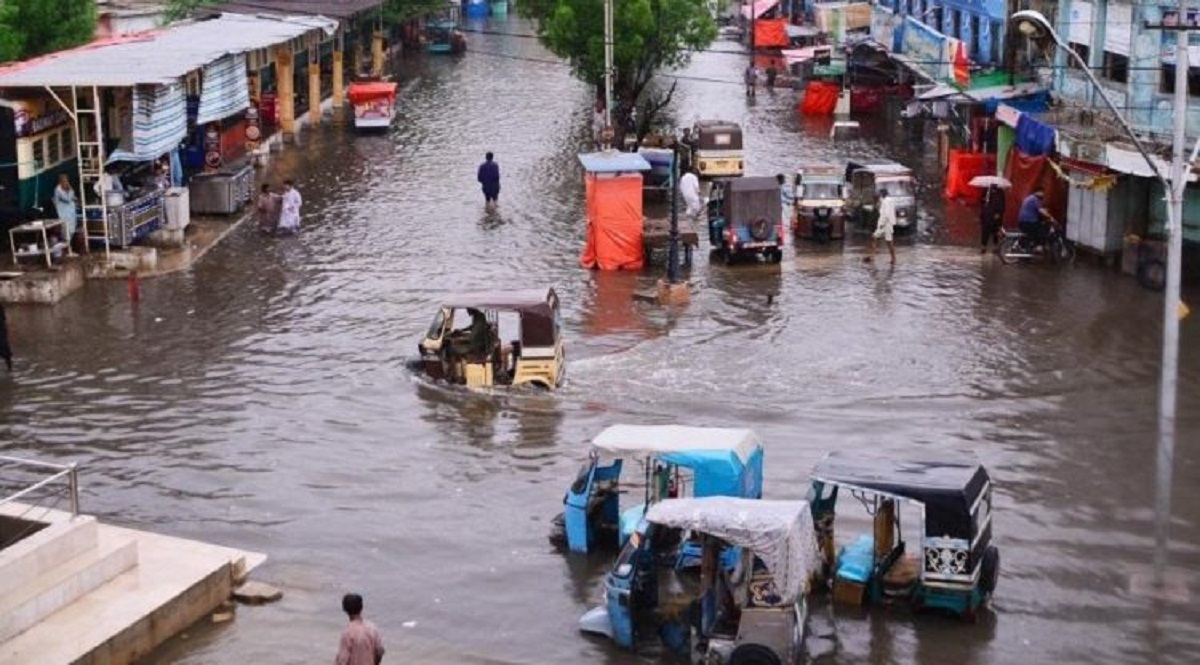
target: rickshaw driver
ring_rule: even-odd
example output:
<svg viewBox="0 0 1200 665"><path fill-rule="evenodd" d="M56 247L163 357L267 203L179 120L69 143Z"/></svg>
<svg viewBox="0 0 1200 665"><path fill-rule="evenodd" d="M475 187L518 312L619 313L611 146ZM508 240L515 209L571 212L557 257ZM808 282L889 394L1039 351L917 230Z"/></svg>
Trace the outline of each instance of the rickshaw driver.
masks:
<svg viewBox="0 0 1200 665"><path fill-rule="evenodd" d="M485 315L482 311L468 307L467 312L471 318L470 326L454 330L451 334L451 351L456 355L462 357L475 357L486 356L489 350L490 326Z"/></svg>

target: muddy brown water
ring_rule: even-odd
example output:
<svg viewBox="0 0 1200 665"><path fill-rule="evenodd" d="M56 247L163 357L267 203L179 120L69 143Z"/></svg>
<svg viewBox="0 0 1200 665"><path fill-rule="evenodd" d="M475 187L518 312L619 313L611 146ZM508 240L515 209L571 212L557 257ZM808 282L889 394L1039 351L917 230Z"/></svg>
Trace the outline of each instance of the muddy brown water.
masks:
<svg viewBox="0 0 1200 665"><path fill-rule="evenodd" d="M1005 266L976 253L974 212L941 201L935 185L925 192L920 234L901 244L897 266L862 264L860 243L841 250L789 250L781 267L710 265L703 251L690 273L691 305L671 312L635 299L659 274L601 274L581 270L582 186L575 155L588 138L589 92L528 38L471 34L472 51L461 59L419 59L404 68L400 122L389 136L353 138L346 127L322 127L274 161L273 178L294 177L305 197L305 233L272 242L246 224L187 272L143 283L143 301L131 307L123 283L95 283L53 308L14 307L8 312L19 371L0 378L0 451L82 464L84 509L113 522L265 552L271 559L254 577L282 585L285 599L272 606L241 609L231 625L195 627L157 652L151 662L327 662L336 650L342 592L360 590L389 647L388 662L628 663L660 661L656 650L629 655L577 633L576 618L597 602L607 557L567 558L549 548L545 533L591 436L617 422L750 426L766 438L766 496L803 498L812 465L830 449L913 456L978 455L996 482L995 531L1003 572L992 610L976 625L898 611L848 612L815 605L809 657L828 663L1186 663L1200 649L1200 589L1192 572L1200 566L1200 359L1195 315L1183 323L1171 559L1192 602L1159 602L1133 592L1152 560L1155 418L1162 301L1126 277L1092 267ZM564 301L570 382L557 393L470 394L417 379L404 368L442 295L462 289L553 284ZM716 116L743 122L751 173L771 175L803 162L887 154L930 169L931 154L879 119L865 119L866 139L831 145L827 120L798 120L790 91L764 92L749 106L738 83L740 56L705 52L690 66L677 94L680 121ZM486 149L495 150L504 177L499 214L485 214L473 172ZM490 25L498 32L529 32L514 19Z"/></svg>

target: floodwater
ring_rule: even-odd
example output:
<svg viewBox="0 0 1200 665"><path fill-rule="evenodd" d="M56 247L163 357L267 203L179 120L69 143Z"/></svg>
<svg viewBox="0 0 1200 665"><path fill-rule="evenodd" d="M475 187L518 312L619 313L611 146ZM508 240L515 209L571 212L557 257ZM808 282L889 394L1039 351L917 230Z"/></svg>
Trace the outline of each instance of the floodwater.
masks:
<svg viewBox="0 0 1200 665"><path fill-rule="evenodd" d="M751 426L767 440L765 492L770 498L802 498L812 465L830 449L935 458L953 453L978 455L996 482L995 532L1003 569L992 609L975 625L899 611L813 611L811 657L827 663L1186 663L1200 648L1200 416L1200 332L1193 317L1183 323L1171 560L1181 582L1173 602L1138 594L1153 556L1154 452L1162 300L1128 278L1094 267L1004 266L977 253L971 211L944 211L936 183L926 191L921 234L900 246L897 266L861 263L861 243L830 251L789 251L781 267L710 265L702 252L690 274L692 303L674 312L632 298L660 274L605 274L582 271L582 185L575 155L588 138L590 93L528 38L476 34L464 59L418 59L405 69L401 120L391 136L353 138L345 127L324 127L275 160L273 177L294 177L305 197L305 234L273 242L244 225L188 272L143 283L143 301L131 307L123 283L92 283L55 308L9 308L18 371L0 378L0 452L82 464L83 508L113 522L269 553L270 561L253 576L282 586L285 598L272 606L241 608L233 624L194 627L150 660L186 663L306 663L332 660L341 626L340 595L360 590L389 647L388 662L619 663L658 661L654 651L628 655L576 632L576 618L598 601L605 558L569 559L549 548L546 531L591 436L618 422ZM404 368L441 297L457 290L554 284L564 304L570 382L557 393L474 394L427 383ZM744 123L750 173L774 175L806 160L843 160L852 153L930 160L881 121L868 122L871 139L836 146L827 141L828 121L798 121L791 92L777 90L748 105L738 84L742 58L705 52L691 66L676 95L679 119L718 115ZM485 214L473 172L485 149L495 150L504 177L499 214ZM529 33L529 27L515 19L491 24L493 31Z"/></svg>

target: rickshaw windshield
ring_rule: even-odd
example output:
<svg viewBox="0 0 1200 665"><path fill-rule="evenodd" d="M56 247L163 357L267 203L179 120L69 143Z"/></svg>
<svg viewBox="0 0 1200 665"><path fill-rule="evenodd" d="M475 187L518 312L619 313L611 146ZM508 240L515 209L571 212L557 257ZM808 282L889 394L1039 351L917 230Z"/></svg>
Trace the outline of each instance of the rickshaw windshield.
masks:
<svg viewBox="0 0 1200 665"><path fill-rule="evenodd" d="M889 196L896 197L914 197L914 190L912 180L903 180L881 181L877 180L876 187L878 191L888 190Z"/></svg>
<svg viewBox="0 0 1200 665"><path fill-rule="evenodd" d="M809 199L842 199L841 185L837 183L814 182L802 183L801 194L800 198Z"/></svg>
<svg viewBox="0 0 1200 665"><path fill-rule="evenodd" d="M431 339L436 339L440 338L445 327L446 319L446 311L443 309L439 309L425 336Z"/></svg>

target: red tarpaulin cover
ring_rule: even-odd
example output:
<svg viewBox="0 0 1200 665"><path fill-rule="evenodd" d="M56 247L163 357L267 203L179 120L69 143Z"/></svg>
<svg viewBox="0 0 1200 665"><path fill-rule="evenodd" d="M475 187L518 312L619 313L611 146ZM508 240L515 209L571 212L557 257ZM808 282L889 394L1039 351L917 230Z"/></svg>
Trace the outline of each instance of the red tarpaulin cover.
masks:
<svg viewBox="0 0 1200 665"><path fill-rule="evenodd" d="M641 174L630 174L614 176L587 174L585 178L588 223L587 232L587 243L580 261L585 268L599 268L603 270L640 270L643 266L643 229L642 192L643 180Z"/></svg>
<svg viewBox="0 0 1200 665"><path fill-rule="evenodd" d="M834 113L841 87L837 84L817 81L810 81L807 85L804 97L800 105L801 113L807 115L829 115Z"/></svg>
<svg viewBox="0 0 1200 665"><path fill-rule="evenodd" d="M950 150L945 192L946 199L959 198L970 204L978 204L982 198L983 188L970 186L969 182L975 177L981 175L991 175L995 173L996 159L995 154L977 153L958 150Z"/></svg>
<svg viewBox="0 0 1200 665"><path fill-rule="evenodd" d="M352 104L357 104L381 98L394 98L396 93L397 83L393 82L356 82L350 84L348 94L349 99Z"/></svg>
<svg viewBox="0 0 1200 665"><path fill-rule="evenodd" d="M1048 165L1046 156L1032 157L1021 152L1013 146L1010 150L1010 154L1006 165L1005 176L1012 184L1007 193L1004 223L1006 228L1016 228L1020 205L1037 186L1042 186L1045 193L1043 205L1059 222L1065 224L1065 212L1067 200L1067 188Z"/></svg>
<svg viewBox="0 0 1200 665"><path fill-rule="evenodd" d="M791 44L787 35L786 28L788 23L786 18L782 19L759 19L754 21L754 48L787 47Z"/></svg>

